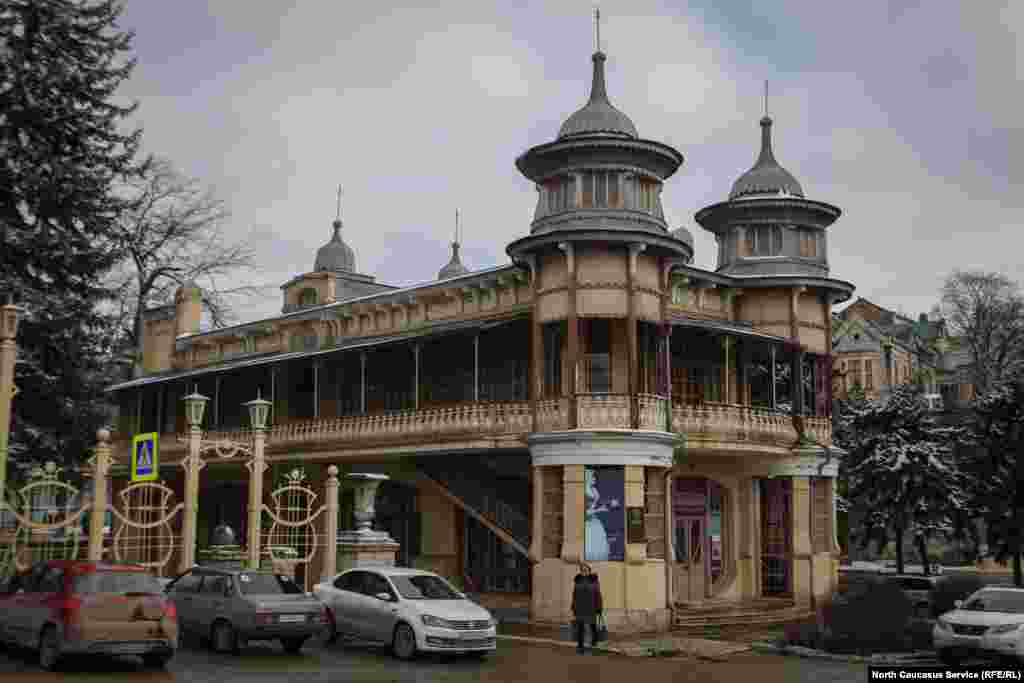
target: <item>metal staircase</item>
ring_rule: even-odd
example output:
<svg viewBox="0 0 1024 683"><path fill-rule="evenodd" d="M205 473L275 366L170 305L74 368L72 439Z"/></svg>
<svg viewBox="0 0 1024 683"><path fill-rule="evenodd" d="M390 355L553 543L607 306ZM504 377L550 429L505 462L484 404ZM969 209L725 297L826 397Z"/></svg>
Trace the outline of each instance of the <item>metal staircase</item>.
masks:
<svg viewBox="0 0 1024 683"><path fill-rule="evenodd" d="M488 468L475 464L466 456L455 461L448 459L434 458L424 459L417 463L417 468L421 474L445 492L452 501L487 527L522 554L527 557L530 543L530 520L524 510L529 510L529 484L503 478L500 488L496 483L493 471Z"/></svg>

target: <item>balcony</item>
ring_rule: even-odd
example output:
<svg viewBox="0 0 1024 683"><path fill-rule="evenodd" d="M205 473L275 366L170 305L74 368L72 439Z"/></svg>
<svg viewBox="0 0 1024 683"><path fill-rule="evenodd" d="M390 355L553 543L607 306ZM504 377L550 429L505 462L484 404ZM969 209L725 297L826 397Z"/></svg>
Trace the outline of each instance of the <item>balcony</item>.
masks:
<svg viewBox="0 0 1024 683"><path fill-rule="evenodd" d="M533 416L530 402L526 401L468 403L387 413L294 421L272 426L267 433L268 455L285 454L300 446L307 450L336 449L401 448L404 452L411 446L426 446L493 439L510 448L525 448L525 439L533 430ZM686 436L689 449L712 448L742 451L760 448L789 449L798 439L789 413L742 405L719 403L701 403L693 405L676 404L671 407L673 431ZM595 394L576 394L574 403L568 396L542 400L537 403L537 431L556 432L570 429L569 411L575 406L579 430L628 429L666 431L670 399L655 395ZM805 417L806 436L820 445L831 445L831 423L828 417ZM187 434L163 435L160 451L172 462L184 456L187 449ZM212 430L203 433L204 442L222 440L249 443L252 437L250 429L237 430Z"/></svg>

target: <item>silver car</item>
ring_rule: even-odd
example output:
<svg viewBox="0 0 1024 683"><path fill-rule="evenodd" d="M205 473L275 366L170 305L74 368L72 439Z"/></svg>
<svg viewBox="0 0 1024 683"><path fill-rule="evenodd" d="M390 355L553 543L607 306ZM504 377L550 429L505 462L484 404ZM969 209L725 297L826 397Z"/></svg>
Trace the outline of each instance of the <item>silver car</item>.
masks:
<svg viewBox="0 0 1024 683"><path fill-rule="evenodd" d="M483 656L496 649L496 621L487 610L471 601L438 575L420 570L400 568L376 568L372 569L352 569L314 586L314 593L328 608L335 635L349 635L390 645L398 658L410 659L420 652L470 653Z"/></svg>
<svg viewBox="0 0 1024 683"><path fill-rule="evenodd" d="M265 571L231 570L196 567L177 578L167 586L166 593L175 605L181 632L195 634L208 641L214 651L236 653L250 640L279 640L287 653L297 653L308 639L323 632L328 623L326 609L317 599L305 593L291 578Z"/></svg>

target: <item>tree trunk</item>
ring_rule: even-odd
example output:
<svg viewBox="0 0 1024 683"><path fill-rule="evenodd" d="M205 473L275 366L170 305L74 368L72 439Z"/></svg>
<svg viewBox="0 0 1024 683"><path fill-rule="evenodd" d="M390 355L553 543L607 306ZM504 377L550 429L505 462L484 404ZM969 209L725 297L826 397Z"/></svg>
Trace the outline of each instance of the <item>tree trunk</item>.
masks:
<svg viewBox="0 0 1024 683"><path fill-rule="evenodd" d="M930 564L927 552L927 546L926 539L922 536L918 536L916 540L917 550L923 564L923 571L925 576L930 576Z"/></svg>
<svg viewBox="0 0 1024 683"><path fill-rule="evenodd" d="M904 573L903 541L904 533L902 525L898 525L895 530L896 534L895 543L897 569L897 573L902 574Z"/></svg>

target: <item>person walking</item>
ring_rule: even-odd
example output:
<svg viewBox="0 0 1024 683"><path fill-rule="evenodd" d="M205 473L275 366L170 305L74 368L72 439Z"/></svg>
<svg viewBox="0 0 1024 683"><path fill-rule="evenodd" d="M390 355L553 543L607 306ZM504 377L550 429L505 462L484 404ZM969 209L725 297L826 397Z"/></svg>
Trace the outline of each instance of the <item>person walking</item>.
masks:
<svg viewBox="0 0 1024 683"><path fill-rule="evenodd" d="M596 641L596 620L601 610L601 597L598 585L589 578L593 576L588 567L581 567L581 571L574 577L574 583L571 609L573 614L577 643L577 651L581 654L585 652L585 629L589 626L592 646Z"/></svg>

